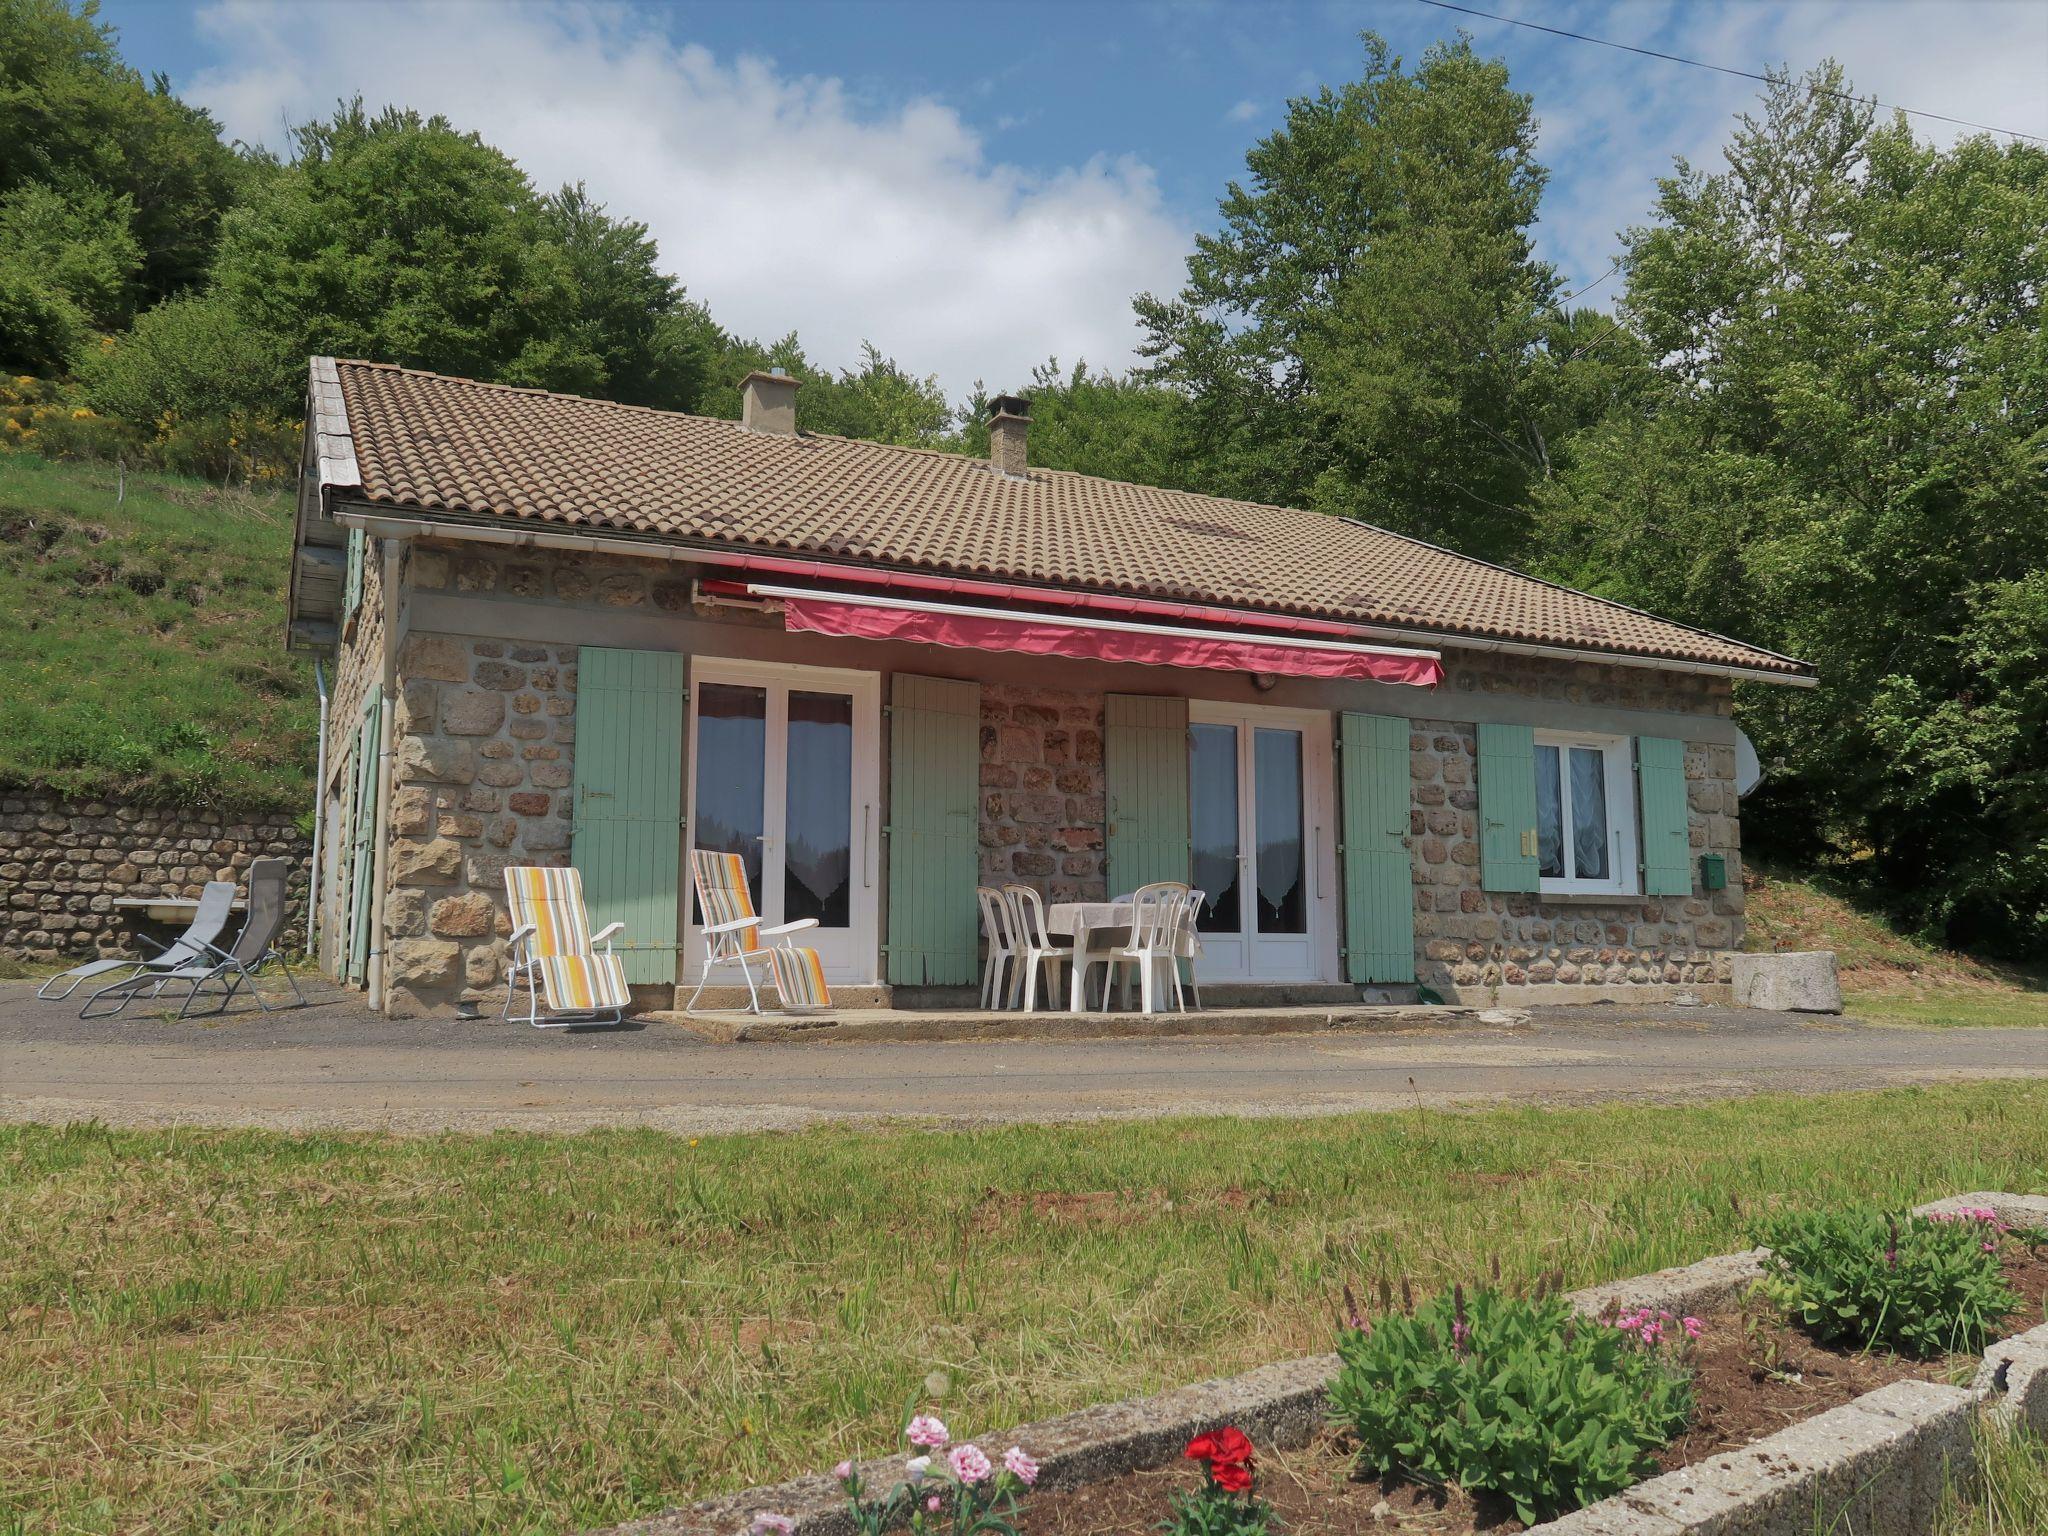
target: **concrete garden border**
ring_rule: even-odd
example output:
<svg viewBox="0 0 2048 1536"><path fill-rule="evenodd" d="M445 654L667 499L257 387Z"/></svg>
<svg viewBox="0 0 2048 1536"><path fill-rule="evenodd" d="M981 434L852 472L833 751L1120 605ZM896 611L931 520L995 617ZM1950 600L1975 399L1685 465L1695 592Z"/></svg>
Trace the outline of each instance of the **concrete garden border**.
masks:
<svg viewBox="0 0 2048 1536"><path fill-rule="evenodd" d="M1855 1531L1858 1536L1919 1536L1929 1530L1945 1485L1963 1475L1973 1456L1973 1421L1979 1409L2048 1434L2048 1323L1992 1345L1971 1388L1899 1381L1734 1451L1643 1482L1611 1498L1533 1529L1529 1536L1813 1536L1817 1530ZM985 1443L1021 1445L1040 1461L1042 1488L1068 1488L1170 1463L1194 1434L1234 1422L1262 1445L1304 1445L1322 1424L1327 1387L1339 1364L1331 1354L1288 1361L1138 1399L1096 1406L975 1439ZM792 1516L799 1536L846 1536L852 1529L837 1482L819 1474L699 1502L686 1508L612 1527L600 1536L736 1536L762 1510ZM1569 1299L1580 1312L1596 1316L1612 1302L1694 1312L1733 1299L1761 1274L1764 1249L1755 1249L1572 1292ZM1986 1206L2013 1224L2048 1227L2048 1197L1974 1191L1914 1208L1923 1214ZM901 1474L901 1455L859 1463L863 1479L886 1488Z"/></svg>

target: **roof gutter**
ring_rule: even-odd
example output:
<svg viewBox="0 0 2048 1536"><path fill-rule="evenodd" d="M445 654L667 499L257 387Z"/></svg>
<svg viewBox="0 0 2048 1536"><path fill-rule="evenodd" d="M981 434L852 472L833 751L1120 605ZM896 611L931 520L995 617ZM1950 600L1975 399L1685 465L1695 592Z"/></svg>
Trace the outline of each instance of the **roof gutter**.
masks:
<svg viewBox="0 0 2048 1536"><path fill-rule="evenodd" d="M384 537L441 537L513 547L544 548L596 554L623 554L778 575L863 583L898 589L1028 601L1152 617L1260 627L1280 633L1424 644L1463 650L1632 667L1806 687L1817 686L1818 677L1705 662L1514 641L1134 597L736 551L715 546L566 532L522 526L495 526L385 513L365 504L336 502L329 512L336 523Z"/></svg>

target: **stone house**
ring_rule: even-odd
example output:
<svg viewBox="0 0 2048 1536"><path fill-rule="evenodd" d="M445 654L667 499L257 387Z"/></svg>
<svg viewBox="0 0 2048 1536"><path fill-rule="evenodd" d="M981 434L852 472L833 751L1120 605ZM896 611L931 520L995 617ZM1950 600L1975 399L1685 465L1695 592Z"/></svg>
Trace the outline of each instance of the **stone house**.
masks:
<svg viewBox="0 0 2048 1536"><path fill-rule="evenodd" d="M1742 927L1734 681L1811 685L1806 664L1344 519L1038 469L1028 462L1028 402L994 401L989 461L802 432L794 379L755 373L736 423L324 358L313 360L291 598L291 643L334 653L318 902L324 965L396 1015L495 1006L502 992L507 864L573 862L600 923L621 919L635 998L665 1007L701 964L685 852L694 845L743 853L766 922L811 916L830 982L847 999L926 1001L977 980L977 882L1028 881L1054 900L1105 896L1171 877L1202 889L1203 982L1272 997L1349 997L1370 986L1486 1001L1723 995Z"/></svg>

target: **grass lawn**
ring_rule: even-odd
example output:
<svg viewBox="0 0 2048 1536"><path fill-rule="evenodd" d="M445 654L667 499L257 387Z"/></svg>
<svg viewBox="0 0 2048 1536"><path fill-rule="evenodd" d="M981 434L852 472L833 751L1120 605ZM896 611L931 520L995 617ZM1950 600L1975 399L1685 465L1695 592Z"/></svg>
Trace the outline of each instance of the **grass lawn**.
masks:
<svg viewBox="0 0 2048 1536"><path fill-rule="evenodd" d="M0 1530L199 1532L550 1530L595 1524L883 1448L929 1372L946 1373L945 1416L967 1433L1326 1347L1339 1285L1407 1274L1423 1289L1481 1275L1494 1259L1510 1279L1556 1269L1577 1284L1736 1248L1759 1206L1852 1198L1904 1202L1982 1186L2048 1189L2048 1083L1710 1104L936 1131L908 1126L689 1140L651 1133L432 1138L0 1128Z"/></svg>
<svg viewBox="0 0 2048 1536"><path fill-rule="evenodd" d="M1845 1004L1848 1015L1866 1022L1924 1028L1969 1027L2003 1027L2048 1028L2048 992L1953 989L1922 992L1894 990L1863 991L1851 988L1845 991Z"/></svg>
<svg viewBox="0 0 2048 1536"><path fill-rule="evenodd" d="M1936 1536L2039 1536L2048 1530L2048 1441L2025 1431L2002 1432L1982 1424L1977 1437L1983 1485L1966 1497L1951 1497L1941 1514Z"/></svg>

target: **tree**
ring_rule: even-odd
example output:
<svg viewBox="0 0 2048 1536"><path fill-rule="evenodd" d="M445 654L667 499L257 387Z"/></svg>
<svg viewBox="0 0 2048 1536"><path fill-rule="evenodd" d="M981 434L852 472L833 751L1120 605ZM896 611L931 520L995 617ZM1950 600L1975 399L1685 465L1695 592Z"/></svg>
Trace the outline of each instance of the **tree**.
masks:
<svg viewBox="0 0 2048 1536"><path fill-rule="evenodd" d="M1584 360L1554 343L1578 324L1558 311L1559 278L1532 254L1530 235L1546 173L1534 156L1535 125L1528 96L1510 90L1504 64L1476 56L1467 40L1432 46L1412 73L1369 33L1362 79L1289 102L1287 123L1248 153L1249 184L1230 184L1219 234L1199 237L1180 296L1136 300L1156 378L1185 388L1212 489L1347 514L1484 555L1512 554L1524 533L1528 488L1554 472L1555 441L1585 422L1568 408L1580 393L1554 376Z"/></svg>
<svg viewBox="0 0 2048 1536"><path fill-rule="evenodd" d="M26 183L0 197L0 363L11 370L39 374L57 374L94 333L125 325L142 256L132 232L129 199L87 186L68 197L47 185Z"/></svg>
<svg viewBox="0 0 2048 1536"><path fill-rule="evenodd" d="M294 132L295 159L226 219L214 268L214 294L239 323L288 355L330 354L370 358L507 383L587 391L600 385L606 374L601 335L578 325L574 264L551 230L540 201L515 163L474 135L409 110L389 109L370 116L358 100ZM283 412L296 407L293 397L267 391L261 404Z"/></svg>
<svg viewBox="0 0 2048 1536"><path fill-rule="evenodd" d="M1118 376L1089 368L1085 361L1063 371L1055 358L1035 367L1030 383L1015 392L1030 398L1029 460L1034 465L1144 484L1186 489L1199 488L1200 472L1185 393L1134 374ZM958 412L961 449L978 457L988 454L987 393L980 386Z"/></svg>
<svg viewBox="0 0 2048 1536"><path fill-rule="evenodd" d="M1613 420L1574 444L1575 463L1539 495L1550 573L1814 660L1823 685L1811 693L1745 688L1741 713L1765 758L1780 766L1773 816L1812 823L1932 936L2038 954L2048 943L2048 734L2038 730L2042 615L2039 573L2048 568L2048 353L2040 305L2048 284L2048 151L1979 136L1942 151L1916 141L1902 119L1879 125L1831 64L1800 80L1773 78L1759 114L1742 118L1721 172L1707 176L1682 163L1662 185L1657 222L1627 237L1625 314L1659 359L1659 382L1640 420Z"/></svg>
<svg viewBox="0 0 2048 1536"><path fill-rule="evenodd" d="M74 11L65 0L0 0L0 196L30 185L46 186L90 208L96 196L124 198L132 235L141 253L136 297L146 304L198 282L210 258L219 222L245 176L245 166L220 139L218 125L206 112L179 101L161 76L150 84L120 61L112 29L97 22L93 0Z"/></svg>
<svg viewBox="0 0 2048 1536"><path fill-rule="evenodd" d="M545 233L565 255L574 290L564 334L566 356L595 362L591 375L569 387L626 403L693 411L710 385L717 362L717 332L702 307L689 303L677 278L659 270L657 248L643 223L612 219L578 182L545 199L541 215Z"/></svg>

